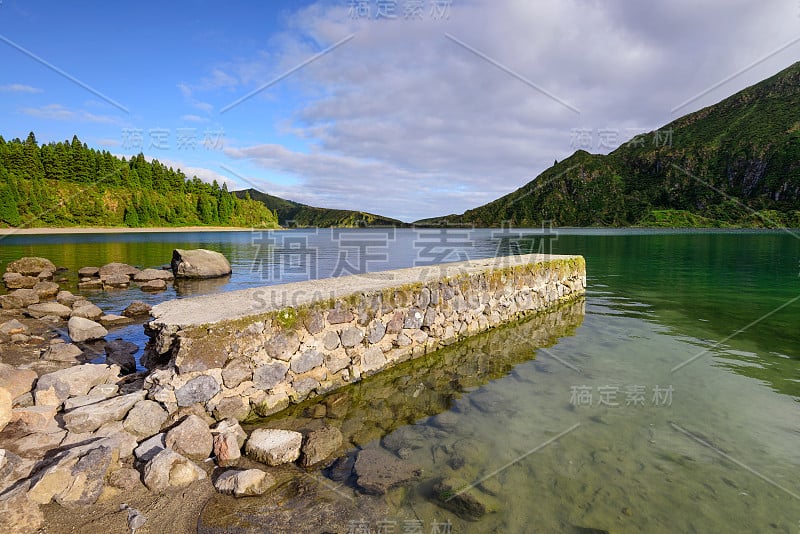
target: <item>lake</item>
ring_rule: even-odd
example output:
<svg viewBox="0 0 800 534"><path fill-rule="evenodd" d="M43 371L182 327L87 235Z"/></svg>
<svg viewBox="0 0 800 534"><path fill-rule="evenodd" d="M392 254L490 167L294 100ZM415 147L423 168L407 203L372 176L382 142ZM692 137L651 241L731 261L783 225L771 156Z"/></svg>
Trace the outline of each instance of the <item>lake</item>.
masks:
<svg viewBox="0 0 800 534"><path fill-rule="evenodd" d="M165 299L304 279L534 251L584 255L588 264L586 299L550 315L479 336L349 388L350 409L333 421L364 448L407 444L403 456L424 469L421 485L391 491L376 510L350 527L399 532L414 522L418 531L484 532L710 532L799 532L800 524L800 236L785 231L598 230L592 229L506 230L319 229L276 232L193 233L51 236L11 236L0 239L0 265L24 255L41 255L69 269L120 261L148 268L169 263L173 248L210 248L228 256L235 274L229 279L175 286L157 296L133 290L88 293L90 300L116 314L135 298L155 303ZM430 480L451 476L477 486L494 511L470 522L430 502ZM245 499L223 508L211 502L203 519L210 529L258 517L257 501ZM308 405L265 422L286 427L308 415ZM141 324L110 333L144 344ZM350 482L344 479L326 498L351 498Z"/></svg>

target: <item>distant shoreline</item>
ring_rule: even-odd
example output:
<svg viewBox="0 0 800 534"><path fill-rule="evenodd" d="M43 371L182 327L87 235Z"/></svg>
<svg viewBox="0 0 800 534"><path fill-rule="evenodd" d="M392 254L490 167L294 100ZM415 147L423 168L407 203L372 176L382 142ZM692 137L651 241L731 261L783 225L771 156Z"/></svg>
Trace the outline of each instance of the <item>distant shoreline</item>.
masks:
<svg viewBox="0 0 800 534"><path fill-rule="evenodd" d="M0 236L23 235L52 235L87 234L146 233L179 233L202 232L236 232L256 230L261 229L246 227L223 227L193 226L191 227L155 227L141 228L119 227L66 227L44 228L0 228Z"/></svg>

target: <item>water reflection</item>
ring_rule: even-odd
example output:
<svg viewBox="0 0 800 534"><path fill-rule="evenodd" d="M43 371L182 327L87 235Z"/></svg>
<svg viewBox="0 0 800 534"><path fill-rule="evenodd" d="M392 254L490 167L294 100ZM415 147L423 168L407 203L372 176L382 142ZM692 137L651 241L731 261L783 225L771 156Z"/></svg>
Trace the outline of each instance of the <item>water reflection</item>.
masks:
<svg viewBox="0 0 800 534"><path fill-rule="evenodd" d="M178 298L209 294L221 291L230 282L231 276L225 276L223 277L207 279L184 279L176 278L173 283L175 293Z"/></svg>

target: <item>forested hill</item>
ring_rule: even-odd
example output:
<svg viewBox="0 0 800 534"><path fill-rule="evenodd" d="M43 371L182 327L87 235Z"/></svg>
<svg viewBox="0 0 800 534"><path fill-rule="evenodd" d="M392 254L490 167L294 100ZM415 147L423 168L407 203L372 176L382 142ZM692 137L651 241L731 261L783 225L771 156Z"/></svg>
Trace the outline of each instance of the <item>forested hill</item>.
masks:
<svg viewBox="0 0 800 534"><path fill-rule="evenodd" d="M238 198L216 182L209 184L196 177L188 178L180 171L166 166L156 160L148 161L140 154L128 160L117 157L108 152L91 149L75 136L69 141L39 145L31 132L25 140L15 139L7 141L0 135L0 226L8 227L107 226L142 227L207 225L276 228L278 224L276 214L257 201Z"/></svg>
<svg viewBox="0 0 800 534"><path fill-rule="evenodd" d="M314 207L281 198L250 188L250 189L234 192L240 199L249 197L260 202L277 214L281 226L288 227L336 227L391 226L400 227L409 225L398 220L366 212L338 209Z"/></svg>
<svg viewBox="0 0 800 534"><path fill-rule="evenodd" d="M519 226L539 226L544 220L563 226L742 226L749 227L800 226L800 62L713 105L682 117L657 130L630 140L608 155L591 154L580 150L542 173L535 179L512 193L462 214L419 221L415 224L460 223L496 227L506 221Z"/></svg>

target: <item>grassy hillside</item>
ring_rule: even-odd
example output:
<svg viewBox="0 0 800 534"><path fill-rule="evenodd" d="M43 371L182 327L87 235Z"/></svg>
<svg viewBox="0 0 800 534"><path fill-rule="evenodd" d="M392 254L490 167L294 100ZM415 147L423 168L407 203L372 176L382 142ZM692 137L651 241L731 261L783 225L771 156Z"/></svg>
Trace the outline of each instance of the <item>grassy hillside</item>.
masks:
<svg viewBox="0 0 800 534"><path fill-rule="evenodd" d="M251 188L246 190L233 192L239 198L251 198L260 202L265 206L276 213L281 226L290 227L348 227L371 226L404 226L405 224L398 220L360 211L333 209L309 206L264 193Z"/></svg>
<svg viewBox="0 0 800 534"><path fill-rule="evenodd" d="M716 104L680 118L653 132L637 137L608 155L595 155L579 151L545 171L532 181L517 190L494 201L459 215L422 220L416 224L440 224L444 221L495 227L506 221L519 226L537 226L547 220L562 226L652 226L755 227L800 226L800 62L783 71Z"/></svg>

